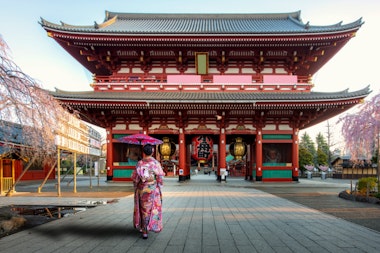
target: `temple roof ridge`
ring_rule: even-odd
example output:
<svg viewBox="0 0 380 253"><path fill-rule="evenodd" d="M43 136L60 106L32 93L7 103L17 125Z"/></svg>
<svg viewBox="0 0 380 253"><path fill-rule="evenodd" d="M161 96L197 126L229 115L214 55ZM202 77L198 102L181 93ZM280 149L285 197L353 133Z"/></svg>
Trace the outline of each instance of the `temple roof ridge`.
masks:
<svg viewBox="0 0 380 253"><path fill-rule="evenodd" d="M106 16L104 21L117 17L119 19L147 19L147 15L152 19L195 19L193 18L200 19L226 19L224 18L233 19L286 19L289 17L296 19L300 19L300 11L283 13L132 13L118 12L106 11Z"/></svg>

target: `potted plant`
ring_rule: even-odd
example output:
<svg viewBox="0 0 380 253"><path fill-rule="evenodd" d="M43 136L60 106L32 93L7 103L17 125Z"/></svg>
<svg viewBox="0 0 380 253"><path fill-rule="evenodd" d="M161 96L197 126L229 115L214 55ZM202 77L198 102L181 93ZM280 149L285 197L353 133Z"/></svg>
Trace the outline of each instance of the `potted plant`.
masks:
<svg viewBox="0 0 380 253"><path fill-rule="evenodd" d="M310 179L312 178L312 172L314 169L314 165L306 165L304 166L307 171L307 178Z"/></svg>
<svg viewBox="0 0 380 253"><path fill-rule="evenodd" d="M320 165L319 168L321 171L321 179L326 179L326 172L329 168L328 166L324 165Z"/></svg>

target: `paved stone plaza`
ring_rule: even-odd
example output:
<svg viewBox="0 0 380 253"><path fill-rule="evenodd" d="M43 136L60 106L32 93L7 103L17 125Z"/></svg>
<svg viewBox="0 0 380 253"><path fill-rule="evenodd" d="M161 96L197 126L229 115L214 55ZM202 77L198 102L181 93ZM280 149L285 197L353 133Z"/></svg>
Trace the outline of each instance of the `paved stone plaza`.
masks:
<svg viewBox="0 0 380 253"><path fill-rule="evenodd" d="M221 252L231 253L236 252L334 252L380 252L380 233L364 227L253 188L251 182L240 179L228 179L226 183L217 182L213 176L199 175L186 182L179 182L174 178L166 178L163 197L164 230L159 234L149 233L149 240L142 240L140 233L132 227L133 195L119 198L118 202L95 207L83 212L35 227L0 239L1 252L40 252L110 252L165 252L169 253L184 252L204 253ZM111 200L109 199L96 199L45 197L8 197L0 196L1 205L16 204L27 204L78 205L87 201ZM319 184L315 181L304 181L294 184Z"/></svg>

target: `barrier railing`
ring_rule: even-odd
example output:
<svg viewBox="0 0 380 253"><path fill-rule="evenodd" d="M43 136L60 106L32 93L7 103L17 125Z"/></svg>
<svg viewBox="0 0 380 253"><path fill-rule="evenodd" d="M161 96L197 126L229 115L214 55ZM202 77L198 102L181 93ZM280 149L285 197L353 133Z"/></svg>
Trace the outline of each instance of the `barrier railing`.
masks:
<svg viewBox="0 0 380 253"><path fill-rule="evenodd" d="M13 181L14 181L12 177L3 177L1 182L2 186L1 188L3 192L1 193L5 193L7 192L11 189L13 185Z"/></svg>
<svg viewBox="0 0 380 253"><path fill-rule="evenodd" d="M128 76L130 77L114 76L110 77L106 76L98 76L94 78L94 82L92 85L95 91L126 91L130 92L153 91L162 91L166 92L175 91L186 91L190 92L194 91L213 92L223 92L221 91L235 92L247 91L254 92L309 92L313 86L313 84L309 83L307 78L285 75L276 77L273 75L269 75L276 78L262 78L266 75L254 75L250 76L252 81L251 83L245 75L227 75L223 77L219 75L215 77L211 75L202 76L199 78L200 82L190 82L191 78L185 78L190 76L183 75L181 83L181 76L176 75L177 79L168 78L168 75L155 75L153 76ZM264 82L264 79L269 80L273 80L273 82ZM176 82L168 82L168 79L172 80L176 80ZM220 82L225 79L226 82ZM291 83L290 80L296 81ZM240 82L238 80L246 80ZM213 82L217 80L218 82Z"/></svg>

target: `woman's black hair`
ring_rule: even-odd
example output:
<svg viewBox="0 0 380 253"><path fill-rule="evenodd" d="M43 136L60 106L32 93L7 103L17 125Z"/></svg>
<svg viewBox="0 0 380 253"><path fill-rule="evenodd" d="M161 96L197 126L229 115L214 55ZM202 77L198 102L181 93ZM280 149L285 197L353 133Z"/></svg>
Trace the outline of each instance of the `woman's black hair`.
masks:
<svg viewBox="0 0 380 253"><path fill-rule="evenodd" d="M151 155L153 152L153 146L149 144L148 144L144 146L143 147L143 153L147 155Z"/></svg>

